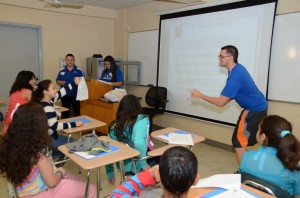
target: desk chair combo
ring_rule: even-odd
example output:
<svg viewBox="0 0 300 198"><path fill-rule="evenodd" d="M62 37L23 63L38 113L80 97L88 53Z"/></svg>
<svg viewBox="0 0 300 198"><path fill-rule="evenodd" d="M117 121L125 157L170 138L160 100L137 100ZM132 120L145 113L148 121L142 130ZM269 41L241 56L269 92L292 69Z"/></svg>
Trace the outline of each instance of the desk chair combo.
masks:
<svg viewBox="0 0 300 198"><path fill-rule="evenodd" d="M280 198L291 198L291 196L288 191L283 188L280 186L272 182L265 180L253 175L248 173L242 172L241 175L242 183L246 185L254 188L269 194Z"/></svg>
<svg viewBox="0 0 300 198"><path fill-rule="evenodd" d="M143 107L143 113L148 115L149 116L150 126L150 133L152 132L153 118L155 115L162 114L165 112L166 104L168 102L167 97L167 89L164 87L152 86L154 87L150 87L146 94L145 99L147 105L151 107Z"/></svg>

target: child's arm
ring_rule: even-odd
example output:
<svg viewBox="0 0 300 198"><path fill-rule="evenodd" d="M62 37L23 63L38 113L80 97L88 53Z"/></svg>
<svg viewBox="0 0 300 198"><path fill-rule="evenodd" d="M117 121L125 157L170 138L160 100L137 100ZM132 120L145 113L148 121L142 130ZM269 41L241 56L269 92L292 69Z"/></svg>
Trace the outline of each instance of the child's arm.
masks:
<svg viewBox="0 0 300 198"><path fill-rule="evenodd" d="M76 77L75 76L74 81L75 82L69 83L61 88L57 93L55 98L52 100L54 104L57 100L58 100L65 96L68 93L77 85L78 85L81 80L81 78L80 77Z"/></svg>
<svg viewBox="0 0 300 198"><path fill-rule="evenodd" d="M49 105L44 107L44 110L47 116L48 121L48 125L51 131L49 134L50 135L57 132L57 131L69 128L73 128L77 126L81 126L82 124L82 122L78 122L61 123L61 122L59 123L57 119L55 110L53 106L52 106Z"/></svg>
<svg viewBox="0 0 300 198"><path fill-rule="evenodd" d="M118 188L113 191L110 195L111 198L115 198L124 196L129 197L136 197L144 188L155 184L156 182L156 175L158 170L158 166L155 166L149 170L142 172L141 172L136 175L135 175L127 181L121 184Z"/></svg>
<svg viewBox="0 0 300 198"><path fill-rule="evenodd" d="M51 188L57 185L64 176L66 172L65 171L64 169L60 167L54 174L54 172L53 167L50 156L46 157L47 156L42 156L44 157L41 157L37 164L37 166L40 171L42 177L47 186Z"/></svg>

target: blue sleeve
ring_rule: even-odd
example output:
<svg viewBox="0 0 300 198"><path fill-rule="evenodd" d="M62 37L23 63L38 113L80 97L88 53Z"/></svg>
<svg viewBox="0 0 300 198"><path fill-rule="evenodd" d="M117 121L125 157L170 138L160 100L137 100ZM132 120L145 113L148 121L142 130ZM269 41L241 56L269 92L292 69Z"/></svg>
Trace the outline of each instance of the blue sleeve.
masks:
<svg viewBox="0 0 300 198"><path fill-rule="evenodd" d="M147 116L146 116L141 119L139 118L142 116L139 116L138 119L133 128L132 136L132 140L134 143L135 149L139 151L140 153L139 157L144 157L147 155L148 141L148 140L149 120ZM135 162L142 168L145 168L147 165L147 161L145 160Z"/></svg>
<svg viewBox="0 0 300 198"><path fill-rule="evenodd" d="M123 82L123 75L120 69L118 69L120 68L116 69L116 82Z"/></svg>
<svg viewBox="0 0 300 198"><path fill-rule="evenodd" d="M237 75L233 75L228 78L225 86L221 93L221 95L231 98L235 98L241 86L240 80L239 79Z"/></svg>
<svg viewBox="0 0 300 198"><path fill-rule="evenodd" d="M60 80L64 80L62 78L61 72L65 72L64 71L62 68L58 73L56 80L56 81Z"/></svg>

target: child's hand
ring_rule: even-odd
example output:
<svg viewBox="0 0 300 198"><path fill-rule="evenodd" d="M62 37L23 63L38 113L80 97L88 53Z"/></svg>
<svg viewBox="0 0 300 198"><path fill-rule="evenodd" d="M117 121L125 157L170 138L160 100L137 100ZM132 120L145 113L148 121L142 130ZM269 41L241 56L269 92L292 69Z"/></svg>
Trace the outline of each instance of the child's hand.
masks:
<svg viewBox="0 0 300 198"><path fill-rule="evenodd" d="M81 81L81 77L76 77L75 76L74 81L77 86L80 82Z"/></svg>
<svg viewBox="0 0 300 198"><path fill-rule="evenodd" d="M78 122L74 122L76 123L76 127L78 127L83 126L83 122L79 121Z"/></svg>

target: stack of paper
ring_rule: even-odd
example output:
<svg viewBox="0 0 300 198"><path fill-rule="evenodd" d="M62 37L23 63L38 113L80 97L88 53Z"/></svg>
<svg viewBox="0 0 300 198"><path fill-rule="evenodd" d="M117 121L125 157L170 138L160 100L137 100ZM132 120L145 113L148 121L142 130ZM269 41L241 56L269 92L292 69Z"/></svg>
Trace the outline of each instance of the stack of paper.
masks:
<svg viewBox="0 0 300 198"><path fill-rule="evenodd" d="M185 131L178 130L171 133L160 135L157 136L157 137L166 141L168 141L169 144L173 144L188 145L194 145L193 139L193 135Z"/></svg>
<svg viewBox="0 0 300 198"><path fill-rule="evenodd" d="M170 133L169 136L169 144L173 144L188 145L194 145L193 138L192 140L192 135L190 134L182 134Z"/></svg>

